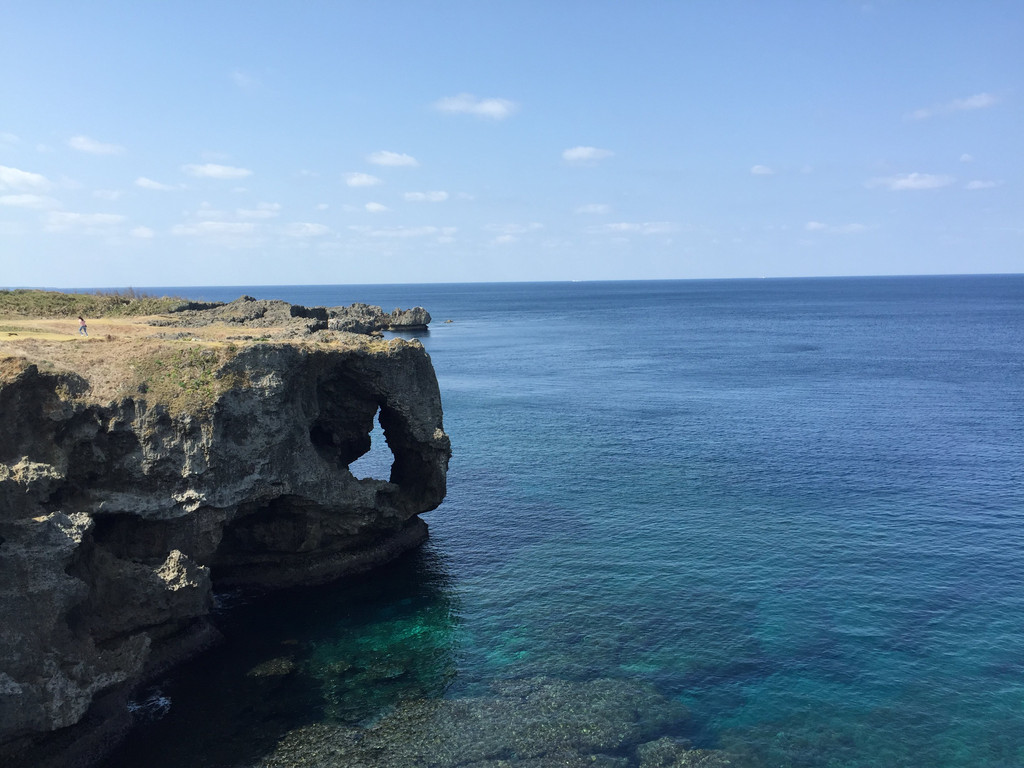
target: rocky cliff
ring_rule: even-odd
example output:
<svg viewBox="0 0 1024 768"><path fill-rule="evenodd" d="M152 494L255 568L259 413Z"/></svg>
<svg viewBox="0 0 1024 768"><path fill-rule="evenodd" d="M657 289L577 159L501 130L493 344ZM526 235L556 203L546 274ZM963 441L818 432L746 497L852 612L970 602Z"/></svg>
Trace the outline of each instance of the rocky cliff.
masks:
<svg viewBox="0 0 1024 768"><path fill-rule="evenodd" d="M289 585L323 582L385 562L422 541L427 527L416 515L435 508L444 497L450 445L443 428L440 395L430 359L417 341L360 338L356 341L250 342L225 350L185 346L172 358L133 362L130 367L161 372L161 392L175 385L174 361L199 356L206 376L177 382L182 389L205 387L198 401L160 397L144 382L113 399L96 398L92 381L73 372L44 369L19 356L0 361L0 764L63 764L86 759L95 741L126 724L125 700L134 685L209 644L217 635L209 620L214 585ZM394 459L389 479L356 479L348 465L368 451L374 419L378 417Z"/></svg>

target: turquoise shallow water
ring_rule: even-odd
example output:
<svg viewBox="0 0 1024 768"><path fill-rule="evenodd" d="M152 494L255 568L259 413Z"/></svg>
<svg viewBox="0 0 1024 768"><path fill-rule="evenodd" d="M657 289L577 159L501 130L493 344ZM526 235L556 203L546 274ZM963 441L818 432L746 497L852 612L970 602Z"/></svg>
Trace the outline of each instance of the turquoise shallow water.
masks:
<svg viewBox="0 0 1024 768"><path fill-rule="evenodd" d="M232 299L243 293L316 306L364 301L385 307L425 305L435 319L423 340L438 372L453 451L447 501L427 517L432 540L391 571L348 585L262 599L223 595L228 645L159 686L171 709L145 727L112 764L240 766L255 763L288 729L313 722L372 723L399 700L477 696L496 680L538 677L583 682L606 678L644 681L690 709L693 718L666 735L736 752L760 766L1024 766L1024 301L1024 276L666 282L179 289L191 298ZM364 460L366 473L387 473L376 450Z"/></svg>

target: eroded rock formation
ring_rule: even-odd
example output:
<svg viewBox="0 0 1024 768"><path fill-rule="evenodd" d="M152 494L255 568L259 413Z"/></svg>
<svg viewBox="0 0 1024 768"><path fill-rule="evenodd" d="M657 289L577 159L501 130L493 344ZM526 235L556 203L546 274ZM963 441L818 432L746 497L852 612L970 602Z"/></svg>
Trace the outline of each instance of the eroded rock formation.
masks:
<svg viewBox="0 0 1024 768"><path fill-rule="evenodd" d="M76 723L89 722L88 734L123 724L124 701L133 684L206 646L216 635L208 620L214 585L290 585L322 582L385 562L423 540L427 527L416 515L435 508L444 497L450 446L443 429L441 401L431 362L419 342L370 340L354 345L269 343L243 346L215 374L228 382L207 409L180 412L139 395L104 404L85 397L90 383L76 374L45 372L22 360L0 363L0 764L31 764L41 738L52 748L89 745ZM356 479L347 467L369 450L374 417L379 418L394 459L389 479ZM327 318L288 312L288 322L322 324Z"/></svg>
<svg viewBox="0 0 1024 768"><path fill-rule="evenodd" d="M385 313L380 306L356 303L348 306L331 307L326 309L329 316L328 324L331 330L368 334L385 330L398 331L422 331L427 330L432 317L422 306L406 310L396 308L392 313Z"/></svg>

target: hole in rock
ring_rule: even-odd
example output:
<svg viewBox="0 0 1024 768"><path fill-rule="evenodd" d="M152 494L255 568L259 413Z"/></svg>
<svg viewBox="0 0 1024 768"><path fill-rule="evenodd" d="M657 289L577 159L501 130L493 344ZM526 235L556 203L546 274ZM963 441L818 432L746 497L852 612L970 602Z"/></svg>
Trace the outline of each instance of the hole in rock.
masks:
<svg viewBox="0 0 1024 768"><path fill-rule="evenodd" d="M374 425L370 435L370 449L349 465L349 469L357 479L364 479L369 478L381 480L390 480L392 467L395 458L386 440L379 418L380 414L379 409L374 419Z"/></svg>

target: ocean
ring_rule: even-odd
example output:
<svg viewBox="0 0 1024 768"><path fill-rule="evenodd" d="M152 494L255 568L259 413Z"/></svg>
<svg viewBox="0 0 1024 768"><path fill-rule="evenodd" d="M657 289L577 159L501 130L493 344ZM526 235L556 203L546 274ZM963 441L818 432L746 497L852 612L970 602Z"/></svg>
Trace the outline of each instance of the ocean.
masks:
<svg viewBox="0 0 1024 768"><path fill-rule="evenodd" d="M434 318L428 333L419 334L437 372L453 451L445 503L426 516L430 542L385 571L339 585L261 596L235 592L217 595L226 644L160 681L135 702L146 721L107 766L258 766L285 734L312 724L373 725L403 702L481 698L504 680L641 682L690 714L654 735L732 753L743 766L1024 766L1024 275L499 284L152 288L145 291L227 302L243 294L307 305L378 304L386 310L424 305ZM390 458L376 430L371 451L352 471L385 477Z"/></svg>

